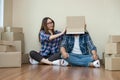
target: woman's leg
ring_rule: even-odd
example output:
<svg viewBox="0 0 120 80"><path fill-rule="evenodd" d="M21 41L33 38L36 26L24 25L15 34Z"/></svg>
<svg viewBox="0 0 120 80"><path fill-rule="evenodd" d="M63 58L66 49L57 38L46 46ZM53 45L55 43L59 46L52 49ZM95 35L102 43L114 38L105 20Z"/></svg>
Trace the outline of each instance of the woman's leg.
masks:
<svg viewBox="0 0 120 80"><path fill-rule="evenodd" d="M35 51L31 51L30 53L30 57L35 60L39 62L41 62L47 64L52 64L52 62L47 59L46 59L37 52Z"/></svg>
<svg viewBox="0 0 120 80"><path fill-rule="evenodd" d="M49 57L48 58L49 61L53 61L59 59L61 59L61 54L60 53L56 53L54 54Z"/></svg>

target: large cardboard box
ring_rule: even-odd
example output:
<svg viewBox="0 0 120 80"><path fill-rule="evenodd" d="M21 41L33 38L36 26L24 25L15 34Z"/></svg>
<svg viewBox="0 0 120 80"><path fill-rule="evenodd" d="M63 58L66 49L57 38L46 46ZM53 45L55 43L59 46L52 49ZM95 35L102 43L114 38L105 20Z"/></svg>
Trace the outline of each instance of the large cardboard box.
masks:
<svg viewBox="0 0 120 80"><path fill-rule="evenodd" d="M2 40L11 41L16 41L20 40L21 42L22 53L26 52L25 51L25 47L24 38L24 34L20 32L2 32Z"/></svg>
<svg viewBox="0 0 120 80"><path fill-rule="evenodd" d="M108 54L119 54L120 52L120 43L107 43L105 47L105 53Z"/></svg>
<svg viewBox="0 0 120 80"><path fill-rule="evenodd" d="M108 42L113 43L115 43L120 42L120 35L109 35L109 37Z"/></svg>
<svg viewBox="0 0 120 80"><path fill-rule="evenodd" d="M23 32L23 28L21 27L4 27L4 32Z"/></svg>
<svg viewBox="0 0 120 80"><path fill-rule="evenodd" d="M16 47L11 45L0 45L0 52L15 52L16 51Z"/></svg>
<svg viewBox="0 0 120 80"><path fill-rule="evenodd" d="M0 52L0 67L21 67L21 52Z"/></svg>
<svg viewBox="0 0 120 80"><path fill-rule="evenodd" d="M106 57L105 58L105 69L110 70L120 70L120 57L112 57L108 56Z"/></svg>
<svg viewBox="0 0 120 80"><path fill-rule="evenodd" d="M3 47L4 44L4 48L6 45L7 47L9 46L9 47L14 47L16 51L22 52L22 50L21 49L24 48L21 46L21 41L20 40L19 41L4 41L2 40L2 41L0 41L0 46L2 46ZM6 52L9 52L8 48ZM14 50L11 51L14 52ZM6 49L4 50L5 51ZM1 48L2 49L2 48ZM3 51L3 50L2 50Z"/></svg>
<svg viewBox="0 0 120 80"><path fill-rule="evenodd" d="M108 54L104 52L102 54L102 62L104 66L105 62L105 57L120 57L120 54Z"/></svg>
<svg viewBox="0 0 120 80"><path fill-rule="evenodd" d="M29 54L22 54L22 64L28 64L29 62Z"/></svg>
<svg viewBox="0 0 120 80"><path fill-rule="evenodd" d="M67 19L67 33L65 34L83 34L85 31L85 16L68 16Z"/></svg>

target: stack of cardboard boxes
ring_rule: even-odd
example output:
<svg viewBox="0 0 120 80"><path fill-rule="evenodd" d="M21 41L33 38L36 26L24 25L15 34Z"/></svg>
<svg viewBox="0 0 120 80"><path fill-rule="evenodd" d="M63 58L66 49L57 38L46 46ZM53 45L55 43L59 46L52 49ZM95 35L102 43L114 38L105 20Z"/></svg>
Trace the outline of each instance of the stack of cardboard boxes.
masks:
<svg viewBox="0 0 120 80"><path fill-rule="evenodd" d="M110 35L109 38L108 42L105 47L105 53L102 55L104 55L105 63L105 69L110 70L120 70L120 35Z"/></svg>
<svg viewBox="0 0 120 80"><path fill-rule="evenodd" d="M26 56L27 55L27 59L28 59L28 54L24 54L22 53L25 53L25 49L24 38L23 30L22 28L14 27L5 27L3 32L1 32L0 48L0 67L21 67L21 63L25 61L23 61L26 57L23 56ZM23 57L25 58L23 59L22 59Z"/></svg>

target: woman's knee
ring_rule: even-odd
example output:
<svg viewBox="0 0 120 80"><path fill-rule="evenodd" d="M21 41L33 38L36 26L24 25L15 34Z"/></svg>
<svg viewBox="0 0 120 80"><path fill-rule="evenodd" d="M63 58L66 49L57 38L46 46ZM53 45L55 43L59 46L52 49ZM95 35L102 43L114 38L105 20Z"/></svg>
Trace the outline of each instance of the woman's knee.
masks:
<svg viewBox="0 0 120 80"><path fill-rule="evenodd" d="M34 57L32 56L36 55L37 52L33 50L31 51L30 51L29 55L30 53L30 57Z"/></svg>

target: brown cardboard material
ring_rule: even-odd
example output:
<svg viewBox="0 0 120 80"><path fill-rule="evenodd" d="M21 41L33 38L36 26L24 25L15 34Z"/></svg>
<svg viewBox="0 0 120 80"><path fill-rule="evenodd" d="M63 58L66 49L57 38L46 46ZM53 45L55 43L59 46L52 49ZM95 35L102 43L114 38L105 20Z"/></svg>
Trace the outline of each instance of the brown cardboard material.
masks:
<svg viewBox="0 0 120 80"><path fill-rule="evenodd" d="M16 50L15 46L5 45L0 45L0 52L15 52Z"/></svg>
<svg viewBox="0 0 120 80"><path fill-rule="evenodd" d="M65 34L84 34L85 30L85 16L68 16L67 19L67 33Z"/></svg>
<svg viewBox="0 0 120 80"><path fill-rule="evenodd" d="M12 41L7 41L1 40L0 43L0 45L13 45L15 43Z"/></svg>
<svg viewBox="0 0 120 80"><path fill-rule="evenodd" d="M104 53L104 57L120 57L120 54L110 54Z"/></svg>
<svg viewBox="0 0 120 80"><path fill-rule="evenodd" d="M105 57L105 69L110 70L120 70L120 57L112 57L108 56L110 57Z"/></svg>
<svg viewBox="0 0 120 80"><path fill-rule="evenodd" d="M105 53L108 54L119 54L120 52L120 43L107 43L105 47Z"/></svg>
<svg viewBox="0 0 120 80"><path fill-rule="evenodd" d="M3 28L0 28L0 41L1 39L1 33L3 32Z"/></svg>
<svg viewBox="0 0 120 80"><path fill-rule="evenodd" d="M4 32L23 32L23 28L21 27L4 27Z"/></svg>
<svg viewBox="0 0 120 80"><path fill-rule="evenodd" d="M21 52L0 52L0 67L21 67Z"/></svg>
<svg viewBox="0 0 120 80"><path fill-rule="evenodd" d="M21 46L21 41L20 40L19 41L4 41L2 40L2 41L0 41L0 45L2 47L2 46L7 46L4 51L4 49L2 50L3 52L6 51L6 52L9 52L9 50L6 51L6 49L7 47L10 47L10 48L13 46L13 47L15 47L16 51L22 52L23 49L24 47ZM14 52L14 50L12 52ZM1 49L2 49L2 48ZM0 50L1 51L1 50Z"/></svg>
<svg viewBox="0 0 120 80"><path fill-rule="evenodd" d="M11 41L16 41L20 40L21 42L22 53L26 52L25 51L24 36L24 34L20 32L2 32L2 40Z"/></svg>
<svg viewBox="0 0 120 80"><path fill-rule="evenodd" d="M109 35L109 37L108 42L111 43L116 43L120 42L120 35Z"/></svg>
<svg viewBox="0 0 120 80"><path fill-rule="evenodd" d="M29 54L22 54L22 64L28 64L29 62Z"/></svg>
<svg viewBox="0 0 120 80"><path fill-rule="evenodd" d="M0 33L2 34L2 40L12 41L17 40L24 40L24 34L20 32L4 32Z"/></svg>

